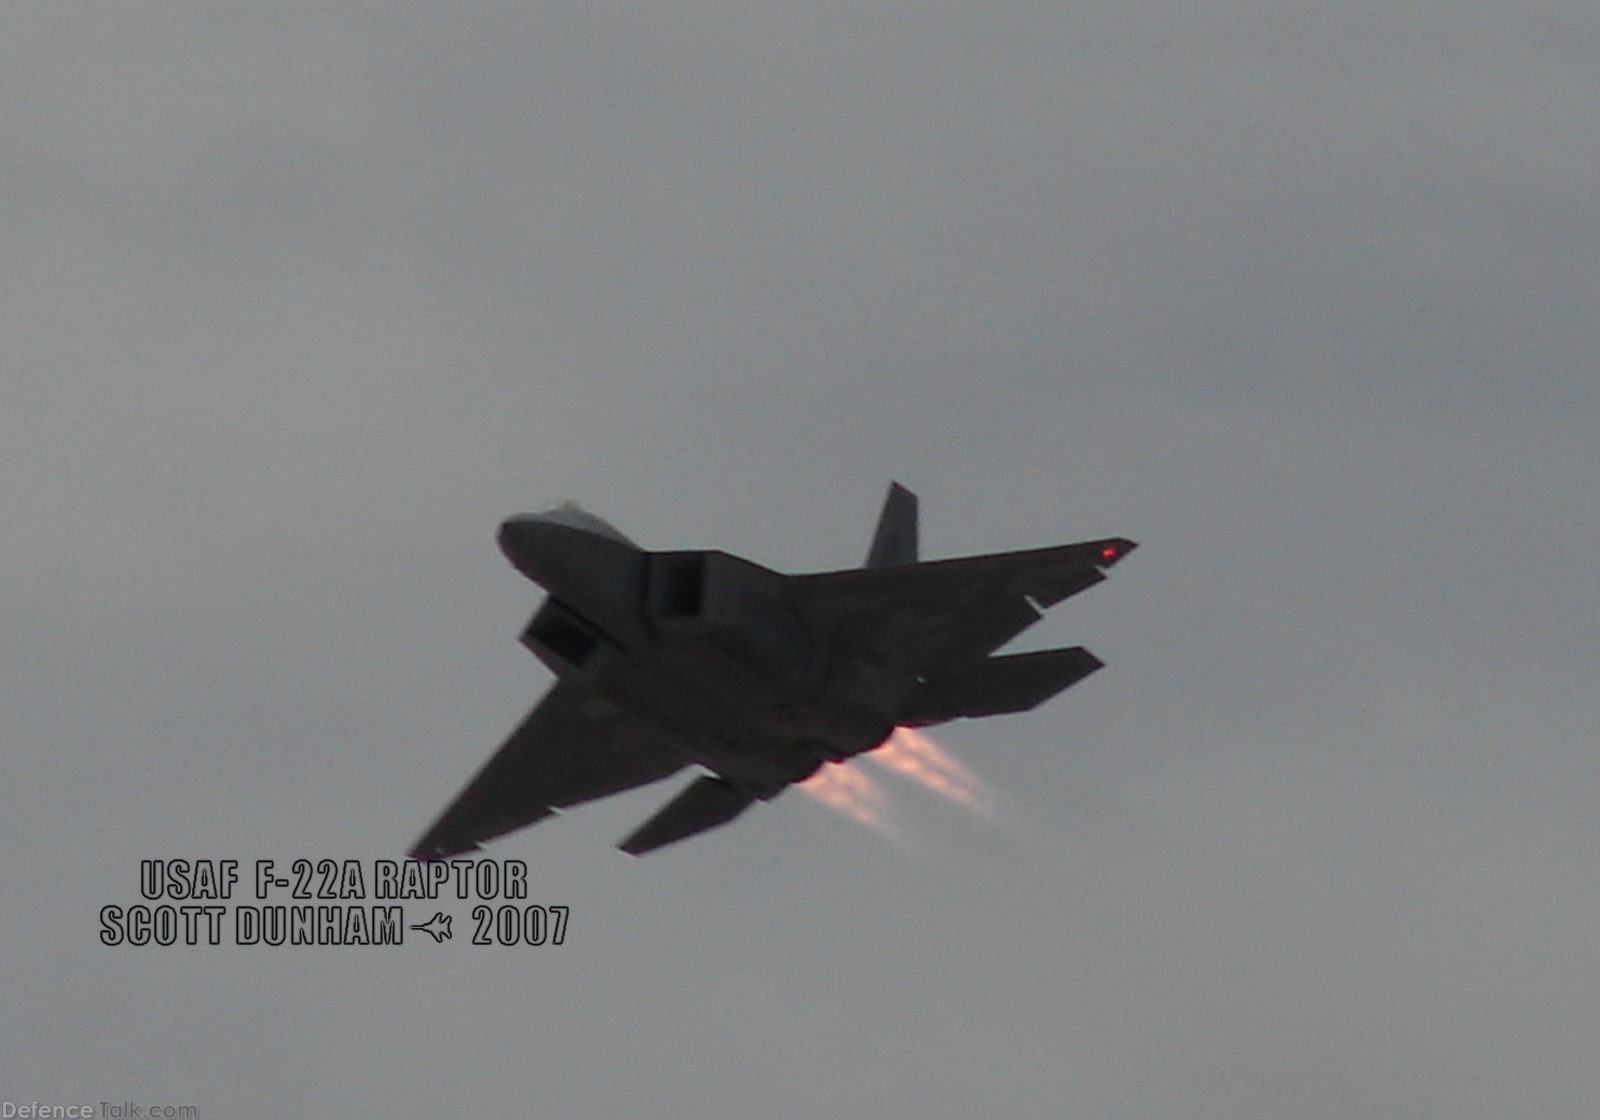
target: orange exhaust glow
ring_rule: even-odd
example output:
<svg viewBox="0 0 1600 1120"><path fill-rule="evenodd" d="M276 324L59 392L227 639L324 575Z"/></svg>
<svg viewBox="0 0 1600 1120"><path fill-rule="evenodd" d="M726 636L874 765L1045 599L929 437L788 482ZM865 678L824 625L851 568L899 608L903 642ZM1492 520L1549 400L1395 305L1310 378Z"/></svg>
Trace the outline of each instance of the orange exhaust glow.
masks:
<svg viewBox="0 0 1600 1120"><path fill-rule="evenodd" d="M866 773L846 762L835 764L825 764L809 778L798 784L798 788L824 804L893 839L900 840L899 833L890 818L888 800L882 791Z"/></svg>
<svg viewBox="0 0 1600 1120"><path fill-rule="evenodd" d="M885 742L863 756L883 767L911 778L931 790L981 815L989 815L992 811L992 803L980 780L927 736L912 728L897 726Z"/></svg>

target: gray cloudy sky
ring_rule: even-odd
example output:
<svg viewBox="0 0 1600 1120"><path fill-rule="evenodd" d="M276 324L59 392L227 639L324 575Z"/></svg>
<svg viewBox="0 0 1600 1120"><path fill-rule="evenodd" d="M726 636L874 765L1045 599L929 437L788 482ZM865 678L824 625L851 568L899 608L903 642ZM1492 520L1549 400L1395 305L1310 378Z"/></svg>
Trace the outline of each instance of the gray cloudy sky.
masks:
<svg viewBox="0 0 1600 1120"><path fill-rule="evenodd" d="M0 1101L192 1103L203 1116L623 1115L1150 1118L1592 1117L1600 1100L1600 748L1594 735L1600 392L1600 14L1576 3L662 4L25 5L0 34L0 415L3 602ZM945 728L937 737L997 791L1002 819L977 821L912 785L890 784L911 852L790 793L724 831L638 862L611 848L671 787L585 808L494 847L530 864L534 900L572 907L562 948L104 948L99 907L136 902L141 858L396 858L547 683L514 638L538 597L493 547L500 517L574 496L650 547L721 547L788 571L857 563L890 476L920 491L931 556L1126 534L1144 545L1106 585L1056 611L1031 639L1092 647L1111 668L1035 714Z"/></svg>

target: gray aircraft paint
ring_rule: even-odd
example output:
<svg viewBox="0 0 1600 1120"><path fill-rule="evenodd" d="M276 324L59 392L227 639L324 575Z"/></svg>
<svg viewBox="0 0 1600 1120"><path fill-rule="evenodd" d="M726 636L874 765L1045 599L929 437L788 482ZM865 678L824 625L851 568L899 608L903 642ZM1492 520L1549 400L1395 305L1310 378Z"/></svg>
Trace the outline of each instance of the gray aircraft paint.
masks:
<svg viewBox="0 0 1600 1120"><path fill-rule="evenodd" d="M501 524L499 543L511 563L550 593L521 638L559 680L412 849L414 858L434 859L458 855L563 808L657 781L693 764L708 771L619 845L636 856L727 822L832 762L843 761L881 745L897 725L919 726L1030 709L1103 666L1080 647L992 657L993 651L1041 618L1040 610L1102 581L1105 570L1137 546L1123 538L941 561L918 562L918 501L908 489L892 482L863 569L790 577L720 551L645 552L604 521L570 503L544 513L515 516Z"/></svg>

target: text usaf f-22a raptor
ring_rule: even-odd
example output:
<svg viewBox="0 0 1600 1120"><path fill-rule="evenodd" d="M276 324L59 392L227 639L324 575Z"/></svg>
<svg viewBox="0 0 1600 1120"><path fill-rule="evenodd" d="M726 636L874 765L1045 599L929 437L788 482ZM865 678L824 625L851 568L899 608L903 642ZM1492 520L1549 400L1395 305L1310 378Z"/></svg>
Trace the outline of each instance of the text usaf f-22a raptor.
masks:
<svg viewBox="0 0 1600 1120"><path fill-rule="evenodd" d="M918 562L917 497L892 483L863 569L786 576L721 551L643 551L607 523L573 505L505 520L498 543L516 568L550 592L520 639L559 680L416 844L410 855L425 860L453 857L563 808L651 783L694 764L708 770L618 846L635 856L733 820L756 800L767 800L831 762L845 760L882 744L894 729L1030 709L1103 666L1083 647L990 656L1041 617L1040 611L1098 583L1136 544L1120 537L1025 551Z"/></svg>

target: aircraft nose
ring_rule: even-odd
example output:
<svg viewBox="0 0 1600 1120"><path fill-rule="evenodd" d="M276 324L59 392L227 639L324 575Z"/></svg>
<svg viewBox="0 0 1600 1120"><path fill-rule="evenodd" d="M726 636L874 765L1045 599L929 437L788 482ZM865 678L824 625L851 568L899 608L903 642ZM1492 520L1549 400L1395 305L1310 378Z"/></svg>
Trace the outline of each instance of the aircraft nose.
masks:
<svg viewBox="0 0 1600 1120"><path fill-rule="evenodd" d="M497 542L502 551L515 566L523 568L534 546L541 525L537 516L524 514L510 517L502 522L497 532Z"/></svg>

